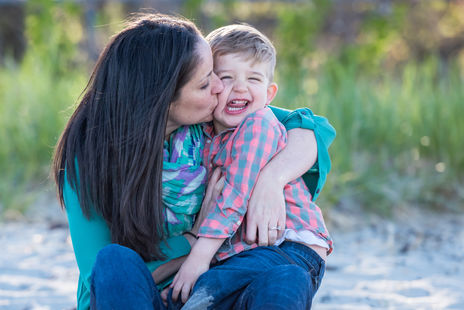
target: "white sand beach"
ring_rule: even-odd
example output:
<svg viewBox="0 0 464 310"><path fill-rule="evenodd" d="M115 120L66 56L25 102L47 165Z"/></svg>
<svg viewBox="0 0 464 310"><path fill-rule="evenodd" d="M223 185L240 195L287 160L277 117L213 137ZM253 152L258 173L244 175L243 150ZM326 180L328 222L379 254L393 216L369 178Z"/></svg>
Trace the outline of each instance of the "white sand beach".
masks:
<svg viewBox="0 0 464 310"><path fill-rule="evenodd" d="M335 241L335 251L328 259L326 274L313 305L313 309L402 309L464 309L464 215L410 210L394 221L371 215L360 219L361 215L345 211L330 211L331 220L328 225ZM0 309L23 310L74 309L76 300L76 286L78 273L64 215L54 200L46 200L26 215L13 221L3 221L0 225Z"/></svg>
<svg viewBox="0 0 464 310"><path fill-rule="evenodd" d="M402 310L433 309L464 309L464 215L438 213L414 210L410 210L395 221L381 219L375 216L360 221L351 219L350 227L342 227L331 229L336 247L333 254L328 257L327 271L320 289L317 294L313 309L332 309L336 310L349 309L398 309ZM339 222L343 222L347 214L331 214Z"/></svg>

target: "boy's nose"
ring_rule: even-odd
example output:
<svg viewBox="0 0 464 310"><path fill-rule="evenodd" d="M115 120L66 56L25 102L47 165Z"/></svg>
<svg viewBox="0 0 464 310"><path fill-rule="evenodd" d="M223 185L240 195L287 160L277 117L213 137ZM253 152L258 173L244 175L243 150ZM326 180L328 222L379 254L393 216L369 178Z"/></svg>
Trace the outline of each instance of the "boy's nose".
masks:
<svg viewBox="0 0 464 310"><path fill-rule="evenodd" d="M233 90L237 92L243 92L247 91L246 83L245 82L240 80L236 80L233 87Z"/></svg>

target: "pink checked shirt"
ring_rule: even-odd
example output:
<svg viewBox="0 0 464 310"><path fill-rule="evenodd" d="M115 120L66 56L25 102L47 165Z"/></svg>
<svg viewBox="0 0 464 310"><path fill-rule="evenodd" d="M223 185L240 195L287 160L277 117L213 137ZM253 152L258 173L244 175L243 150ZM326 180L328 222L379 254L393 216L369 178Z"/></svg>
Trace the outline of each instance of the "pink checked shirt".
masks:
<svg viewBox="0 0 464 310"><path fill-rule="evenodd" d="M204 131L207 136L203 159L210 175L215 167L221 167L225 180L225 184L222 192L218 198L214 209L203 222L199 232L199 236L211 238L227 238L215 256L220 261L243 251L257 247L257 243L249 245L245 241L246 221L242 222L247 211L248 201L261 169L280 151L286 146L286 129L275 117L268 107L247 116L237 128L231 128L214 137L214 128L212 124L204 124ZM302 177L285 185L284 192L286 204L286 228L296 231L310 231L323 240L329 245L328 253L332 252L332 241L326 228L321 211L318 206L313 203L310 193Z"/></svg>

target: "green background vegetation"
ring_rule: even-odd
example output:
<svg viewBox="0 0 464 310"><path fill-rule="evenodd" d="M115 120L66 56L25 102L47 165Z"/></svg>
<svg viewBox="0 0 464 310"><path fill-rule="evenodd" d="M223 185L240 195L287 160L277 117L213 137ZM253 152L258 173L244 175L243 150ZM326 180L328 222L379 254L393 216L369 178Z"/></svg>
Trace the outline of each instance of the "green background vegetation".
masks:
<svg viewBox="0 0 464 310"><path fill-rule="evenodd" d="M274 105L290 108L308 106L316 113L327 117L337 130L337 137L330 150L334 166L318 204L323 208L359 206L383 214L389 214L398 207L418 206L446 210L462 211L464 198L464 120L464 1L429 1L425 4L415 1L383 1L222 1L183 1L178 13L195 20L205 33L219 26L234 22L248 22L269 35L277 47L278 57L276 79L279 85L279 92ZM86 51L85 44L89 36L84 21L85 9L76 2L38 0L27 3L26 26L27 49L24 57L18 64L6 56L0 68L0 205L3 210L23 210L33 202L40 193L53 187L48 175L53 148L86 83L95 60ZM126 6L110 1L95 11L95 24L90 27L100 50L112 34L123 27L122 20L128 16Z"/></svg>

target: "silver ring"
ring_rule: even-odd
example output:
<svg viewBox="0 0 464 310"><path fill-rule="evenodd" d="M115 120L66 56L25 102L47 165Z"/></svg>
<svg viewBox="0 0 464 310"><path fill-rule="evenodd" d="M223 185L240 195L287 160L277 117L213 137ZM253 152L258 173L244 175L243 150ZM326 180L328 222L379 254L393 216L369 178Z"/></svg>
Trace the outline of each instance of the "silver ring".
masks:
<svg viewBox="0 0 464 310"><path fill-rule="evenodd" d="M279 231L284 229L280 227L279 227L269 227L268 230L278 230Z"/></svg>

